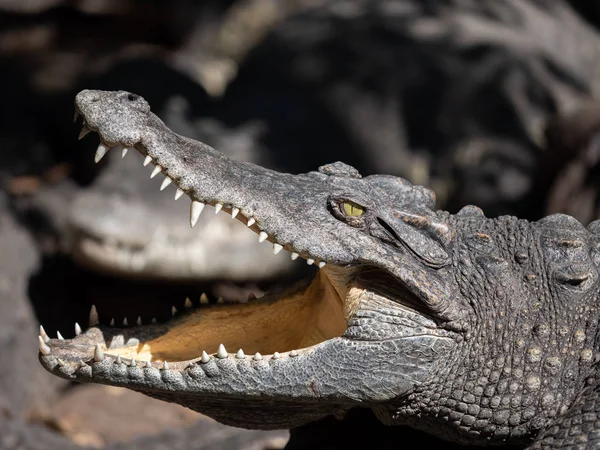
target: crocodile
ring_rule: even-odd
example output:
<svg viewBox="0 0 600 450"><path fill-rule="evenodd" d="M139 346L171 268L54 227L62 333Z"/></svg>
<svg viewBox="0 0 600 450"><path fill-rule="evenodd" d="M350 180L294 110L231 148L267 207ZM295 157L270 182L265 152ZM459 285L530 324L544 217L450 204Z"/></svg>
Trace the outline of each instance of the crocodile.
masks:
<svg viewBox="0 0 600 450"><path fill-rule="evenodd" d="M75 98L75 108L86 128L100 135L99 156L116 147L137 150L161 174L191 199L190 220L193 225L207 204L229 213L271 246L318 268L312 280L244 303L196 304L190 301L167 322L125 327L106 326L111 313L91 307L89 328L85 332L76 324L76 337L51 339L42 328L39 338L39 360L53 374L66 379L126 387L166 401L179 403L224 423L246 428L267 429L295 427L329 415L342 416L353 407L369 408L384 425L407 425L452 442L467 445L512 445L529 448L600 448L598 351L600 236L600 220L585 227L571 216L557 214L532 222L509 216L488 219L478 207L466 206L455 214L436 210L433 191L390 175L361 176L356 169L338 161L305 174L280 173L247 162L235 161L202 143L172 132L151 110L144 98L130 92L83 90Z"/></svg>

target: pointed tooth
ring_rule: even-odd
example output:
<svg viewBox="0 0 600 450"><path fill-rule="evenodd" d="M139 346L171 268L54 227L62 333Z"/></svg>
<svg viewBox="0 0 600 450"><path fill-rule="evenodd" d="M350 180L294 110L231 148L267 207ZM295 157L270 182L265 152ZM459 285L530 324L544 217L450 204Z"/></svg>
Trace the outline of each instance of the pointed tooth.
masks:
<svg viewBox="0 0 600 450"><path fill-rule="evenodd" d="M152 162L153 158L149 155L147 155L144 160L143 162L143 166L146 166Z"/></svg>
<svg viewBox="0 0 600 450"><path fill-rule="evenodd" d="M259 361L263 359L262 355L258 352L256 353L255 354L253 358L255 361Z"/></svg>
<svg viewBox="0 0 600 450"><path fill-rule="evenodd" d="M145 366L147 368L151 368L152 366L151 362L150 361L146 361Z"/></svg>
<svg viewBox="0 0 600 450"><path fill-rule="evenodd" d="M78 136L78 140L80 140L85 137L85 136L91 132L91 129L90 129L84 124Z"/></svg>
<svg viewBox="0 0 600 450"><path fill-rule="evenodd" d="M120 355L118 355L115 362L117 363L115 364L122 364L122 360Z"/></svg>
<svg viewBox="0 0 600 450"><path fill-rule="evenodd" d="M59 358L57 358L57 361L60 367L64 367L66 365L65 361Z"/></svg>
<svg viewBox="0 0 600 450"><path fill-rule="evenodd" d="M232 218L235 218L238 214L240 210L239 209L240 208L235 208L232 208L231 213Z"/></svg>
<svg viewBox="0 0 600 450"><path fill-rule="evenodd" d="M161 191L165 189L167 187L172 183L172 179L167 176L166 176L161 185L160 188Z"/></svg>
<svg viewBox="0 0 600 450"><path fill-rule="evenodd" d="M295 252L292 252L290 256L292 260L296 260L299 256L299 254Z"/></svg>
<svg viewBox="0 0 600 450"><path fill-rule="evenodd" d="M190 223L191 227L194 227L198 220L202 211L204 208L205 204L201 202L193 200L191 204L190 213Z"/></svg>
<svg viewBox="0 0 600 450"><path fill-rule="evenodd" d="M259 234L259 243L261 243L265 241L268 237L268 234L266 232L262 231Z"/></svg>
<svg viewBox="0 0 600 450"><path fill-rule="evenodd" d="M256 220L252 217L248 219L247 223L247 227L250 227L256 223Z"/></svg>
<svg viewBox="0 0 600 450"><path fill-rule="evenodd" d="M136 365L136 361L135 358L132 358L130 362L130 366L132 367L136 367L137 363Z"/></svg>
<svg viewBox="0 0 600 450"><path fill-rule="evenodd" d="M202 363L208 363L210 361L210 357L209 356L206 352L207 351L202 351L202 357L201 359Z"/></svg>
<svg viewBox="0 0 600 450"><path fill-rule="evenodd" d="M127 317L124 317L123 322L122 321L123 326L128 326L128 322Z"/></svg>
<svg viewBox="0 0 600 450"><path fill-rule="evenodd" d="M242 349L239 349L235 356L238 359L244 359L245 357L245 355Z"/></svg>
<svg viewBox="0 0 600 450"><path fill-rule="evenodd" d="M57 338L60 340L64 340L64 338L60 332L61 331L57 331Z"/></svg>
<svg viewBox="0 0 600 450"><path fill-rule="evenodd" d="M121 154L122 158L124 158L128 152L129 150L128 148L124 147L123 149L122 147Z"/></svg>
<svg viewBox="0 0 600 450"><path fill-rule="evenodd" d="M136 319L136 324L137 326L141 326L142 325L142 321L141 316L138 316L137 321Z"/></svg>
<svg viewBox="0 0 600 450"><path fill-rule="evenodd" d="M223 206L223 204L221 203L216 203L214 207L215 209L215 214L217 214L222 210Z"/></svg>
<svg viewBox="0 0 600 450"><path fill-rule="evenodd" d="M109 149L108 147L101 143L100 143L96 151L94 159L94 160L97 164L103 157L107 152Z"/></svg>
<svg viewBox="0 0 600 450"><path fill-rule="evenodd" d="M45 356L50 354L51 350L49 346L44 342L44 338L42 336L38 336L38 340L39 348L40 352Z"/></svg>
<svg viewBox="0 0 600 450"><path fill-rule="evenodd" d="M224 302L224 301L223 297L218 297L217 300L217 304L223 304Z"/></svg>
<svg viewBox="0 0 600 450"><path fill-rule="evenodd" d="M193 305L191 299L188 297L187 296L185 302L184 307L187 308L191 308Z"/></svg>
<svg viewBox="0 0 600 450"><path fill-rule="evenodd" d="M218 348L217 355L218 358L222 359L227 358L228 355L226 350L223 344L220 344Z"/></svg>
<svg viewBox="0 0 600 450"><path fill-rule="evenodd" d="M276 255L283 249L283 246L281 244L275 243L273 245L273 254Z"/></svg>
<svg viewBox="0 0 600 450"><path fill-rule="evenodd" d="M172 316L175 316L176 315L178 311L176 307L173 304L172 308L171 313L172 311Z"/></svg>
<svg viewBox="0 0 600 450"><path fill-rule="evenodd" d="M182 189L178 188L177 188L174 199L177 200L184 194L184 191Z"/></svg>
<svg viewBox="0 0 600 450"><path fill-rule="evenodd" d="M151 324L155 325L156 323L157 325L157 320L156 318L152 318L151 320Z"/></svg>
<svg viewBox="0 0 600 450"><path fill-rule="evenodd" d="M306 261L306 262L308 265L312 265L314 263L314 259L310 258L309 257Z"/></svg>
<svg viewBox="0 0 600 450"><path fill-rule="evenodd" d="M103 361L104 359L104 354L101 348L100 344L96 344L94 352L94 360L97 362Z"/></svg>
<svg viewBox="0 0 600 450"><path fill-rule="evenodd" d="M156 165L153 170L150 176L150 178L154 178L156 175L162 171L162 167L160 165Z"/></svg>
<svg viewBox="0 0 600 450"><path fill-rule="evenodd" d="M206 294L204 293L203 292L200 298L200 303L203 304L208 304L209 302L209 300Z"/></svg>
<svg viewBox="0 0 600 450"><path fill-rule="evenodd" d="M298 354L297 350L292 350L289 354L290 357L294 357L298 356Z"/></svg>
<svg viewBox="0 0 600 450"><path fill-rule="evenodd" d="M323 268L326 264L326 262L322 261L318 263L318 267L321 268Z"/></svg>
<svg viewBox="0 0 600 450"><path fill-rule="evenodd" d="M272 359L279 359L281 356L279 352L274 352L272 356Z"/></svg>
<svg viewBox="0 0 600 450"><path fill-rule="evenodd" d="M43 339L44 343L46 343L50 341L50 339L42 325L40 325L39 330L39 334Z"/></svg>
<svg viewBox="0 0 600 450"><path fill-rule="evenodd" d="M92 305L89 314L89 326L91 327L99 324L99 318L97 310L95 305Z"/></svg>
<svg viewBox="0 0 600 450"><path fill-rule="evenodd" d="M109 324L110 327L114 327L115 325L115 319L113 318L111 318L111 320Z"/></svg>
<svg viewBox="0 0 600 450"><path fill-rule="evenodd" d="M79 324L76 322L74 326L75 332L76 337L82 333L82 330Z"/></svg>
<svg viewBox="0 0 600 450"><path fill-rule="evenodd" d="M73 122L76 122L78 118L81 115L77 112L79 111L75 111L73 118Z"/></svg>

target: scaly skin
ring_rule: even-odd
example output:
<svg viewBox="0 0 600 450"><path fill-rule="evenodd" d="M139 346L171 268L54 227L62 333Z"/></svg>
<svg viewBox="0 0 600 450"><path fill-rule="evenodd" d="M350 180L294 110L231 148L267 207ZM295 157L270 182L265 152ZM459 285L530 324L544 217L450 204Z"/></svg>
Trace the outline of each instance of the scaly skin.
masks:
<svg viewBox="0 0 600 450"><path fill-rule="evenodd" d="M523 446L562 448L573 445L600 447L595 365L598 360L598 278L600 221L586 228L570 216L553 215L533 224L513 217L487 219L477 207L465 207L456 215L434 211L434 193L399 178L382 175L363 177L342 162L321 167L318 172L296 175L274 172L249 163L233 161L205 145L173 133L155 116L142 98L126 92L81 91L74 104L89 128L98 133L103 145L134 148L147 157L195 202L223 205L224 212L239 208L238 218L258 234L321 267L312 284L283 295L269 295L244 305L227 305L192 308L165 324L116 329L100 325L93 309L90 329L71 340L53 340L40 336L40 361L51 372L67 379L123 386L195 409L228 424L252 428L291 427L357 406L372 408L383 424L406 424L455 442L467 444L515 444ZM224 348L233 346L262 355L228 354Z"/></svg>

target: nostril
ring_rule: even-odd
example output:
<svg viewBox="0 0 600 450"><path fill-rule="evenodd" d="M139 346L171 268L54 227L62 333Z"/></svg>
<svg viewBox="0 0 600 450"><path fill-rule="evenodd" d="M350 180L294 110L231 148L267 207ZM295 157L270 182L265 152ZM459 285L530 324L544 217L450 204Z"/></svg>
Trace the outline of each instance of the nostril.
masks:
<svg viewBox="0 0 600 450"><path fill-rule="evenodd" d="M128 98L129 101L133 101L137 100L139 96L135 94L131 93L129 93L127 98Z"/></svg>

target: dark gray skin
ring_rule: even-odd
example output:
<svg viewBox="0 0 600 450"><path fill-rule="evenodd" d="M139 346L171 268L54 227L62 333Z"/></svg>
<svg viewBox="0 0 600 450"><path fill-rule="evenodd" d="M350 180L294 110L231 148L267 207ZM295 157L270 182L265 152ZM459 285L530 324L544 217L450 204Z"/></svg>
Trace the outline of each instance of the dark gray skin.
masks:
<svg viewBox="0 0 600 450"><path fill-rule="evenodd" d="M248 428L290 428L356 406L371 408L385 425L406 424L457 443L485 445L515 444L532 448L563 448L575 445L600 449L600 423L598 419L596 363L598 359L598 268L600 261L600 221L586 228L570 216L554 215L533 224L513 217L486 219L480 209L469 205L455 215L434 210L435 197L431 191L398 178L378 174L363 178L352 168L340 162L319 168L319 172L297 175L274 172L252 164L232 160L204 144L171 132L140 97L126 92L81 91L75 101L76 110L106 146L124 145L150 157L193 201L223 205L223 211L240 208L239 220L256 219L251 229L314 263L325 262L317 277L333 286L347 322L344 331L306 348L290 348L258 358L222 352L203 355L201 341L195 358L166 364L154 357L145 362L114 357L109 353L166 336L191 317L211 316L214 310L200 308L164 324L135 327L121 330L98 325L97 314L91 313L91 329L71 340L40 339L40 359L45 368L63 378L128 387L165 400L180 403L225 423ZM343 205L349 201L364 208L362 216L350 214ZM284 300L268 295L260 301L274 308ZM274 341L289 334L283 330L272 333ZM255 327L248 325L244 331L251 337Z"/></svg>

